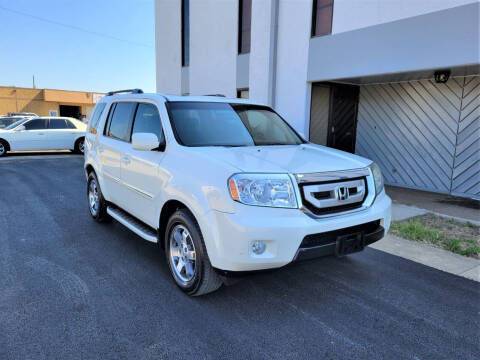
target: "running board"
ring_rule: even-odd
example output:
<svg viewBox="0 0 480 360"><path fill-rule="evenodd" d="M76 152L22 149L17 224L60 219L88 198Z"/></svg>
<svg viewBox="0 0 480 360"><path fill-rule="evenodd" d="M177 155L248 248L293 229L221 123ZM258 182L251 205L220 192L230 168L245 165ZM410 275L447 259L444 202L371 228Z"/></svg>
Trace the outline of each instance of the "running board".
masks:
<svg viewBox="0 0 480 360"><path fill-rule="evenodd" d="M157 234L154 230L131 215L124 211L118 208L109 206L107 209L107 213L113 218L145 240L156 243L158 242Z"/></svg>

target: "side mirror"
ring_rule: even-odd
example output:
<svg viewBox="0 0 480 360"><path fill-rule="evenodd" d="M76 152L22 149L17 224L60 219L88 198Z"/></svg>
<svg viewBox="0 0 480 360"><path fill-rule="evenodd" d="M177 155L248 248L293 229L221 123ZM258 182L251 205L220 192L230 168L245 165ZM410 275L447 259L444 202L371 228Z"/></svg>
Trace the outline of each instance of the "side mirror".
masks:
<svg viewBox="0 0 480 360"><path fill-rule="evenodd" d="M22 125L18 127L14 130L19 131L25 131L26 129L24 125Z"/></svg>
<svg viewBox="0 0 480 360"><path fill-rule="evenodd" d="M152 133L136 133L132 135L132 148L135 150L146 151L150 151L159 147L160 144L156 135Z"/></svg>

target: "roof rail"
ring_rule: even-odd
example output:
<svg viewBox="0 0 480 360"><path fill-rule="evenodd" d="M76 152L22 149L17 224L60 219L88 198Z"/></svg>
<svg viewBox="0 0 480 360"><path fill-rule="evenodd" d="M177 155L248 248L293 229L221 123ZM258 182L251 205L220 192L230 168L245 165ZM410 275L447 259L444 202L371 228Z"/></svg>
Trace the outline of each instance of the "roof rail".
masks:
<svg viewBox="0 0 480 360"><path fill-rule="evenodd" d="M110 96L121 93L127 93L138 94L142 94L143 92L143 90L141 89L135 88L137 89L129 89L113 91L107 92L106 96Z"/></svg>
<svg viewBox="0 0 480 360"><path fill-rule="evenodd" d="M226 97L225 95L221 94L206 94L208 95L203 95L206 96L221 97Z"/></svg>

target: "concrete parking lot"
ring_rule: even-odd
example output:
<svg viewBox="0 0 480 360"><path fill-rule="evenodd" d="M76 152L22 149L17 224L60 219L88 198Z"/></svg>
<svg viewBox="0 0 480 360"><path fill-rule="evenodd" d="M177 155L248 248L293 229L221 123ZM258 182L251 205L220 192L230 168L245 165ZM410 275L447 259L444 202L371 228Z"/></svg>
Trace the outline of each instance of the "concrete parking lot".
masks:
<svg viewBox="0 0 480 360"><path fill-rule="evenodd" d="M480 352L480 288L478 283L452 275L373 249L341 259L328 258L286 267L277 271L255 275L204 297L190 298L178 291L171 279L161 251L156 245L144 241L117 223L97 224L90 219L86 203L83 157L63 153L52 158L46 156L10 157L0 161L0 346L0 359L156 359L160 358L215 359L237 358L246 359L376 359L478 359Z"/></svg>

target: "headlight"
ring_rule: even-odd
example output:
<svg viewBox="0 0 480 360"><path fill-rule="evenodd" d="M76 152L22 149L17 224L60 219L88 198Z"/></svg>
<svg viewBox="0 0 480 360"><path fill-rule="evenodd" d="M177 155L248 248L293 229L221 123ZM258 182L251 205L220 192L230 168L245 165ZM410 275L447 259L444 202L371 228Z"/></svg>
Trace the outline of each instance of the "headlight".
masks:
<svg viewBox="0 0 480 360"><path fill-rule="evenodd" d="M376 163L371 163L370 168L372 172L374 180L376 195L380 194L384 187L383 177L380 168Z"/></svg>
<svg viewBox="0 0 480 360"><path fill-rule="evenodd" d="M230 193L233 200L249 205L276 207L289 208L296 208L297 204L294 187L290 177L286 174L246 174L235 174L229 178L228 183Z"/></svg>

